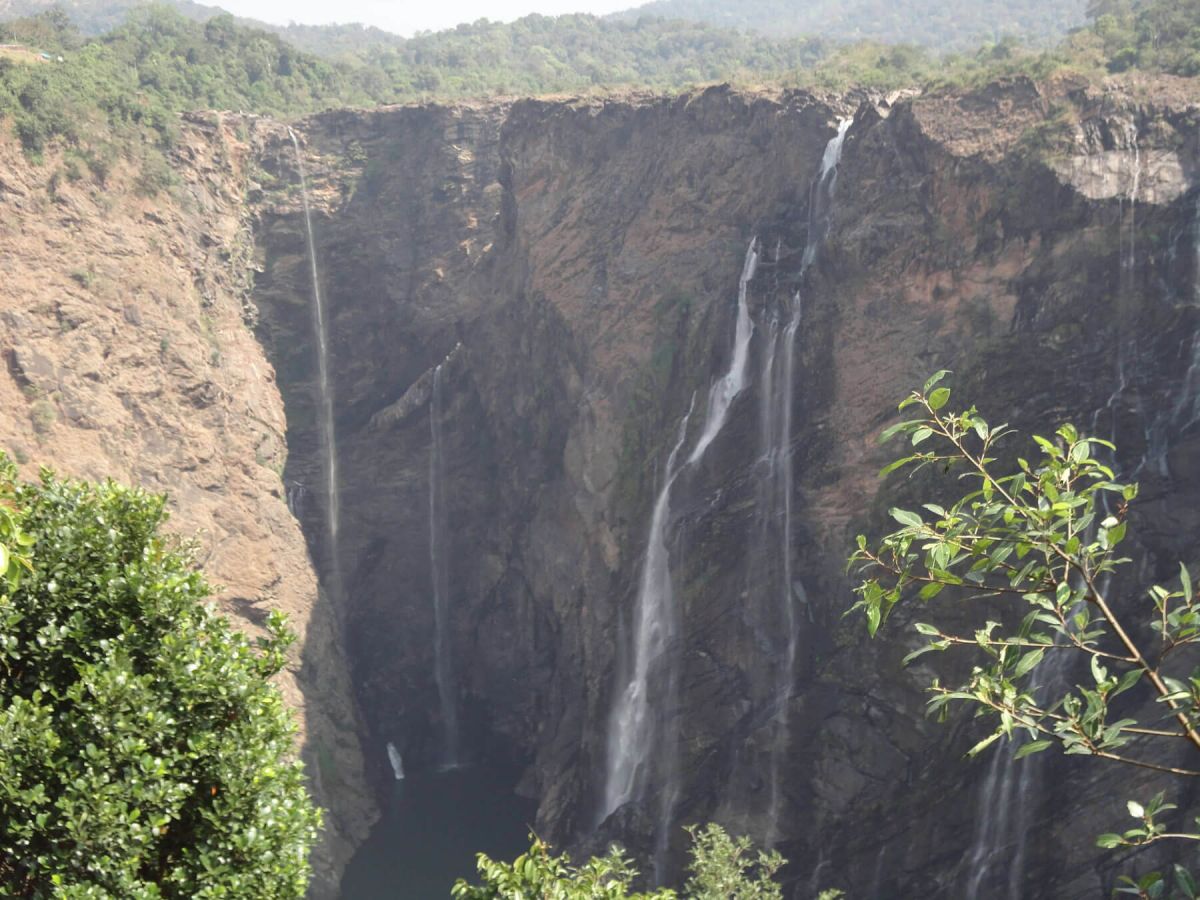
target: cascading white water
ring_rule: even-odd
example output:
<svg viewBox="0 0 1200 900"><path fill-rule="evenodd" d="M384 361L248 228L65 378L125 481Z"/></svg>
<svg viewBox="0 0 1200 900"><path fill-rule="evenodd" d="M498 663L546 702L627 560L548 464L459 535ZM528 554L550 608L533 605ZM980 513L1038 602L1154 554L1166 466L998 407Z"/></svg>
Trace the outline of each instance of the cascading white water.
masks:
<svg viewBox="0 0 1200 900"><path fill-rule="evenodd" d="M459 765L460 746L455 679L450 629L448 558L445 549L446 522L445 485L442 427L443 399L443 364L434 368L430 405L430 431L431 437L429 481L429 550L432 596L435 619L434 652L435 656L435 680L438 693L443 734L442 764L446 769Z"/></svg>
<svg viewBox="0 0 1200 900"><path fill-rule="evenodd" d="M318 383L318 418L326 479L326 517L334 582L340 591L340 564L338 541L340 518L340 501L333 394L330 375L327 323L322 295L315 240L305 169L297 135L290 127L288 132L293 144L300 181L310 266L313 314L317 343Z"/></svg>
<svg viewBox="0 0 1200 900"><path fill-rule="evenodd" d="M734 346L728 371L710 389L705 426L688 460L688 465L697 463L723 428L734 400L747 387L748 377L749 350L754 327L748 308L748 287L756 273L759 259L758 240L753 238L747 250L739 282Z"/></svg>
<svg viewBox="0 0 1200 900"><path fill-rule="evenodd" d="M656 752L672 752L658 741L659 713L650 692L661 686L671 677L665 656L677 634L677 612L674 606L667 533L670 522L670 490L679 472L676 461L686 439L691 407L680 424L676 441L669 455L662 484L654 504L643 566L635 607L633 660L627 683L617 696L609 724L603 816L607 816L640 794L647 785Z"/></svg>
<svg viewBox="0 0 1200 900"><path fill-rule="evenodd" d="M386 746L387 755L393 772L394 780L401 781L405 779L405 774L402 757L400 752L392 742L388 742Z"/></svg>
<svg viewBox="0 0 1200 900"><path fill-rule="evenodd" d="M796 612L797 595L803 595L803 588L796 584L793 568L793 512L794 470L792 455L792 416L795 393L795 346L803 310L801 294L797 291L791 299L787 326L775 335L782 346L771 345L766 353L769 363L761 390L768 400L762 406L764 417L762 432L767 462L765 495L768 499L760 514L766 520L778 518L778 557L780 561L779 584L775 587L781 623L786 635L786 649L775 675L774 701L776 708L768 785L768 844L776 843L783 799L781 769L789 744L789 714L794 685L799 636ZM808 235L799 274L801 279L816 261L820 245L826 237L844 141L853 120L846 118L839 122L837 133L827 144L818 176L810 191ZM780 370L777 376L773 369L777 364Z"/></svg>

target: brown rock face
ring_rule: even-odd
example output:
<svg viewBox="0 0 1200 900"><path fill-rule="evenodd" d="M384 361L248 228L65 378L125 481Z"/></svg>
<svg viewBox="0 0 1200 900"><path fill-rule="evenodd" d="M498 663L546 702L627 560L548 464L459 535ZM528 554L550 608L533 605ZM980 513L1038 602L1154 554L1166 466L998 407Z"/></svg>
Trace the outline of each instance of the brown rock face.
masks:
<svg viewBox="0 0 1200 900"><path fill-rule="evenodd" d="M365 795L353 704L333 610L320 600L301 531L284 503L285 416L274 372L248 325L253 313L249 294L253 245L243 195L248 160L247 129L211 116L187 122L175 159L180 183L168 194L142 198L131 187L135 173L116 170L103 186L66 179L57 157L32 167L12 140L0 142L0 352L7 366L0 376L0 445L13 454L28 477L42 464L88 479L113 478L170 494L174 530L199 541L199 559L225 611L252 633L272 607L287 612L305 653L282 677L281 688L300 715L300 744L313 773L314 794L329 811L326 838L316 857L315 895L335 894L337 874L373 817L373 802Z"/></svg>

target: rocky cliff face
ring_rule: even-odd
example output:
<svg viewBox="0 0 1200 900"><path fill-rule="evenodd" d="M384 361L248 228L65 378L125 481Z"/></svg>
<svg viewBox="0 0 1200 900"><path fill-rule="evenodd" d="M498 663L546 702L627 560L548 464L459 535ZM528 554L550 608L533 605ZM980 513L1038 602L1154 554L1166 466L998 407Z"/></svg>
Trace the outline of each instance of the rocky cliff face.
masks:
<svg viewBox="0 0 1200 900"><path fill-rule="evenodd" d="M343 514L342 558L349 657L374 769L383 778L385 742L394 741L416 765L435 761L441 725L434 678L429 527L431 369L444 360L442 424L451 551L450 582L457 699L471 749L515 757L529 766L522 787L540 800L539 828L568 844L617 835L642 853L678 853L680 840L662 846L658 817L668 788L675 823L715 817L761 838L773 833L789 857L795 894L835 884L858 896L962 896L981 865L976 837L998 790L1025 791L1028 838L1003 854L1047 896L1092 896L1109 877L1084 833L1054 823L1055 806L1086 787L1085 821L1100 827L1114 804L1091 768L1056 764L1039 791L1004 777L1001 764L963 762L971 724L935 725L923 719L922 672L902 670L903 630L872 644L842 614L850 598L842 563L855 531L880 526L880 512L915 486L878 482L875 435L907 388L941 366L991 415L1028 427L1070 418L1118 438L1124 468L1145 482L1140 525L1146 572L1161 574L1192 551L1197 473L1195 415L1197 93L1193 83L1167 80L1087 86L1016 81L977 91L880 102L711 90L696 95L328 113L300 124L313 194L322 278L330 300ZM750 287L752 385L735 400L726 429L674 486L668 544L682 625L678 703L665 713L677 738L676 786L660 785L598 824L616 671L627 662L650 509L689 397L700 396L686 445L695 446L709 384L728 365L741 258L756 235L762 260ZM258 204L260 334L278 370L289 416L288 484L307 500L301 517L317 544L323 515L303 234L291 147L280 139L263 151L277 185ZM767 686L780 651L777 556L764 548L761 516L763 387L772 331L797 290L803 303L793 387L793 597L800 635L784 754L778 755L778 697ZM826 240L802 279L814 179L840 117L852 114ZM1009 863L990 874L979 896L1006 896Z"/></svg>
<svg viewBox="0 0 1200 900"><path fill-rule="evenodd" d="M507 757L526 766L521 788L540 802L538 829L558 842L592 849L613 836L670 870L683 848L679 824L714 818L783 850L794 897L837 885L856 897L968 897L974 873L986 873L976 896L1094 897L1114 877L1090 841L1117 816L1120 793L1089 764L1055 761L1014 776L1002 759L964 762L974 726L924 719L925 669L906 670L903 622L874 643L843 612L852 600L843 562L856 532L881 528L885 508L932 486L875 478L887 455L874 440L906 390L943 366L990 417L1041 430L1064 418L1117 438L1122 470L1144 483L1134 522L1142 575L1167 578L1200 526L1200 324L1197 168L1200 97L1194 82L1165 80L1105 84L1005 82L975 92L892 98L748 94L720 88L672 99L648 96L329 112L297 124L329 332L342 527L331 546L308 249L296 151L284 126L252 118L198 119L188 126L175 200L125 200L62 183L48 195L49 169L32 169L9 148L0 159L6 334L0 439L27 459L172 489L185 533L201 528L213 580L227 584L226 607L252 627L259 606L284 606L305 635L287 690L306 715L305 751L318 793L334 811L321 891L373 815L361 781L386 781L388 741L414 766L437 764L444 724L435 677L430 472L442 471L454 701L468 757ZM686 456L701 437L709 388L730 363L738 282L752 237L761 255L750 285L749 381L711 447L673 483L666 539L680 631L668 648L680 689L662 716L671 765L628 805L599 822L617 672L628 670L651 511L687 409ZM769 510L765 426L780 385L779 334L798 302L802 310L790 383L791 528ZM813 183L840 119L852 115L830 206L815 216ZM789 692L776 689L793 622L796 656ZM987 824L1003 851L993 859L979 849ZM442 435L439 467L431 466L433 415ZM309 559L327 582L320 600ZM430 403L439 364L440 404Z"/></svg>
<svg viewBox="0 0 1200 900"><path fill-rule="evenodd" d="M326 839L317 854L315 896L335 894L338 872L369 826L375 806L365 791L350 685L333 609L321 600L300 529L286 507L281 476L287 456L285 416L274 372L249 326L255 316L250 289L253 242L242 188L252 166L246 124L209 116L186 122L173 162L178 181L169 192L146 198L135 189L136 172L117 166L101 185L67 176L71 163L54 155L33 167L12 140L0 142L0 324L0 353L6 366L0 377L0 442L32 477L40 464L92 480L109 477L170 493L174 531L198 541L199 557L225 611L252 633L273 607L287 612L305 650L281 678L281 689L300 714L300 745L312 773L314 794L328 809Z"/></svg>

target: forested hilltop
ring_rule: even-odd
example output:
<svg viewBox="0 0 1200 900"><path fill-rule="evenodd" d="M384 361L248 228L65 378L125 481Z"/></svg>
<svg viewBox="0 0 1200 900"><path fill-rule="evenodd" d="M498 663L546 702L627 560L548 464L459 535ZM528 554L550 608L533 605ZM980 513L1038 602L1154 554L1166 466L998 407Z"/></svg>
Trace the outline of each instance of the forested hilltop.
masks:
<svg viewBox="0 0 1200 900"><path fill-rule="evenodd" d="M755 30L771 36L816 35L839 41L877 41L893 43L910 43L944 49L967 50L982 42L1011 37L1034 43L1047 43L1062 37L1067 31L1084 23L1087 0L957 0L951 3L944 0L741 0L735 4L724 0L657 0L616 15L630 21L649 16L700 21L724 27Z"/></svg>
<svg viewBox="0 0 1200 900"><path fill-rule="evenodd" d="M1012 36L1033 44L1049 44L1084 22L1087 0L967 0L951 4L940 0L738 0L655 0L606 18L609 24L649 18L669 19L758 32L773 39L792 37L821 38L836 42L873 41L922 45L941 50L968 50L983 42ZM352 24L278 26L238 17L239 24L271 31L303 50L332 59L360 59L381 51L446 43L446 34L422 34L412 41L375 27ZM64 11L84 34L95 35L119 26L131 12L147 4L141 0L0 0L0 20L34 15L56 6ZM187 18L202 22L224 11L218 7L188 0L169 0L169 5ZM579 29L578 23L565 23L564 38ZM463 26L476 33L482 23ZM686 33L686 26L675 26Z"/></svg>

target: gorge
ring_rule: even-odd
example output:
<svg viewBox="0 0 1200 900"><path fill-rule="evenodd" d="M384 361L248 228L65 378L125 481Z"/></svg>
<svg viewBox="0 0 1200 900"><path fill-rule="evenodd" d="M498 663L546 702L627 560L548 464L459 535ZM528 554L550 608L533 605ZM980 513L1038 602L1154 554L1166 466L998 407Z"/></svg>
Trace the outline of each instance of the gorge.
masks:
<svg viewBox="0 0 1200 900"><path fill-rule="evenodd" d="M999 754L968 762L977 724L926 719L923 663L906 669L907 639L872 640L843 614L853 600L844 564L856 533L880 530L888 507L928 489L927 481L876 477L888 454L875 443L905 392L941 367L988 416L1037 432L1068 420L1116 439L1119 468L1142 482L1130 529L1140 570L1161 579L1195 556L1200 512L1200 97L1194 80L1136 75L1103 83L1013 78L971 89L837 96L714 87L679 96L636 94L328 111L292 124L232 113L190 115L172 161L182 186L166 211L132 194L108 199L127 239L105 225L104 198L72 185L47 199L44 174L8 143L0 147L0 230L26 250L5 269L26 298L0 308L7 373L0 386L0 444L71 471L112 474L172 492L182 533L197 533L228 611L255 628L264 605L289 609L303 639L285 690L304 715L303 743L315 794L330 811L314 895L336 896L340 873L395 790L420 791L437 769L469 761L512 771L541 836L580 853L619 839L659 881L677 877L690 823L715 820L787 855L787 897L841 887L851 898L1032 896L1093 897L1113 884L1115 863L1089 841L1123 810L1111 776L1070 758L1046 758L1035 775ZM99 272L88 284L59 271L58 253L87 251ZM1087 798L1070 816L1088 828L1068 830L1057 814L1066 796Z"/></svg>

